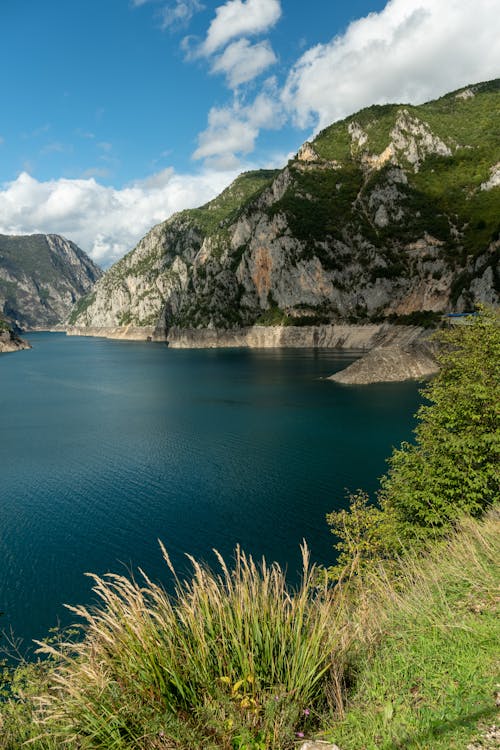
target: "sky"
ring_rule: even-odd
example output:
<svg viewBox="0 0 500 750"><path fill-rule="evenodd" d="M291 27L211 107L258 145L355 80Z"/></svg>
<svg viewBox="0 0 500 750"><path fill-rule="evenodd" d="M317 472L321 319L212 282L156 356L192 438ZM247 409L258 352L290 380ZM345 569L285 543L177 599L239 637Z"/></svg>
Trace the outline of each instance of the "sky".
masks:
<svg viewBox="0 0 500 750"><path fill-rule="evenodd" d="M0 92L0 234L58 233L75 242L105 269L122 256L154 225L179 210L200 205L214 197L243 170L282 167L301 144L329 124L373 103L400 102L421 103L468 84L500 77L500 11L497 0L232 0L0 0Z"/></svg>

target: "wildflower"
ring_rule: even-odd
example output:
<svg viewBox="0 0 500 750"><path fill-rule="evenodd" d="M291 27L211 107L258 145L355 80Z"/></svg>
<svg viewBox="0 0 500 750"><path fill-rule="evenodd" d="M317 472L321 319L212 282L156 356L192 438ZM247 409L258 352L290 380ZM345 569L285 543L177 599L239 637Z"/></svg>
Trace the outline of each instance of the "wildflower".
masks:
<svg viewBox="0 0 500 750"><path fill-rule="evenodd" d="M296 735L298 738L304 738L304 736L305 736L303 732L297 732Z"/></svg>
<svg viewBox="0 0 500 750"><path fill-rule="evenodd" d="M310 711L307 707L303 712L305 716L309 716L310 715Z"/></svg>

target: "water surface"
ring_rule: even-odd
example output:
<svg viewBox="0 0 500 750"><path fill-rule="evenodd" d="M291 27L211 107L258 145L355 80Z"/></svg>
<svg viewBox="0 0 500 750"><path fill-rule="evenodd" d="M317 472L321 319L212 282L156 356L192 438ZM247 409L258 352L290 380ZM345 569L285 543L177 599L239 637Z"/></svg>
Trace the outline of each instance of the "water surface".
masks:
<svg viewBox="0 0 500 750"><path fill-rule="evenodd" d="M292 579L297 575L300 542L305 537L316 560L327 564L333 561L332 539L324 515L344 503L346 488L374 490L392 446L410 437L419 398L416 383L345 386L321 379L352 361L352 355L328 350L171 350L160 344L126 342L40 333L29 335L33 350L0 356L0 610L5 611L0 623L26 641L44 636L51 625L72 621L62 604L88 602L93 595L84 572L121 572L141 565L152 577L168 580L156 540L161 537L176 564L185 568L185 552L210 560L213 546L229 557L237 543L256 556L264 555L287 566Z"/></svg>

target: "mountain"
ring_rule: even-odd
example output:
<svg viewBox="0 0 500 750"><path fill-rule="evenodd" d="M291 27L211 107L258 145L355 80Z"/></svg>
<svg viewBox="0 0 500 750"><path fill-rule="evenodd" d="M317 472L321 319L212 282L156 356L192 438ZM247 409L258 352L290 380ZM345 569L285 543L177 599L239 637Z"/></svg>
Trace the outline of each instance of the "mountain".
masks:
<svg viewBox="0 0 500 750"><path fill-rule="evenodd" d="M198 209L182 211L150 231L131 252L112 267L71 313L70 322L79 330L96 328L120 331L129 326L164 337L169 329L230 329L257 324L315 324L332 322L431 321L443 312L468 310L478 301L499 303L500 193L500 80L465 87L428 104L371 106L325 129L310 143L306 142L283 170L244 173L216 199Z"/></svg>
<svg viewBox="0 0 500 750"><path fill-rule="evenodd" d="M0 313L18 329L42 328L64 323L75 302L89 292L96 281L102 276L102 272L83 251L72 242L56 234L37 234L26 236L14 236L0 235Z"/></svg>

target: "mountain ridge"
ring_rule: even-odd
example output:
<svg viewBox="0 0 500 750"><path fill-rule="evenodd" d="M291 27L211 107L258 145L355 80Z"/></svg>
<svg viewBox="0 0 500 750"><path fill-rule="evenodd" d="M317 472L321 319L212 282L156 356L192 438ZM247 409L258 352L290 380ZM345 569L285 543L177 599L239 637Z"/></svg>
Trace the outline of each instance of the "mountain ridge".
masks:
<svg viewBox="0 0 500 750"><path fill-rule="evenodd" d="M84 252L76 244L57 234L35 234L31 235L0 235L0 313L18 330L45 328L64 323L75 301L88 293L98 279L102 276L102 272Z"/></svg>
<svg viewBox="0 0 500 750"><path fill-rule="evenodd" d="M305 325L384 322L422 314L438 319L443 312L469 310L478 302L499 304L500 199L500 135L496 124L500 115L500 80L467 86L424 105L395 104L371 106L322 130L312 142L306 142L284 169L242 173L221 195L202 207L181 212L153 228L130 253L115 264L72 311L69 321L77 329L133 327L155 332L156 338L167 338L171 330L208 329L228 330L257 325Z"/></svg>

